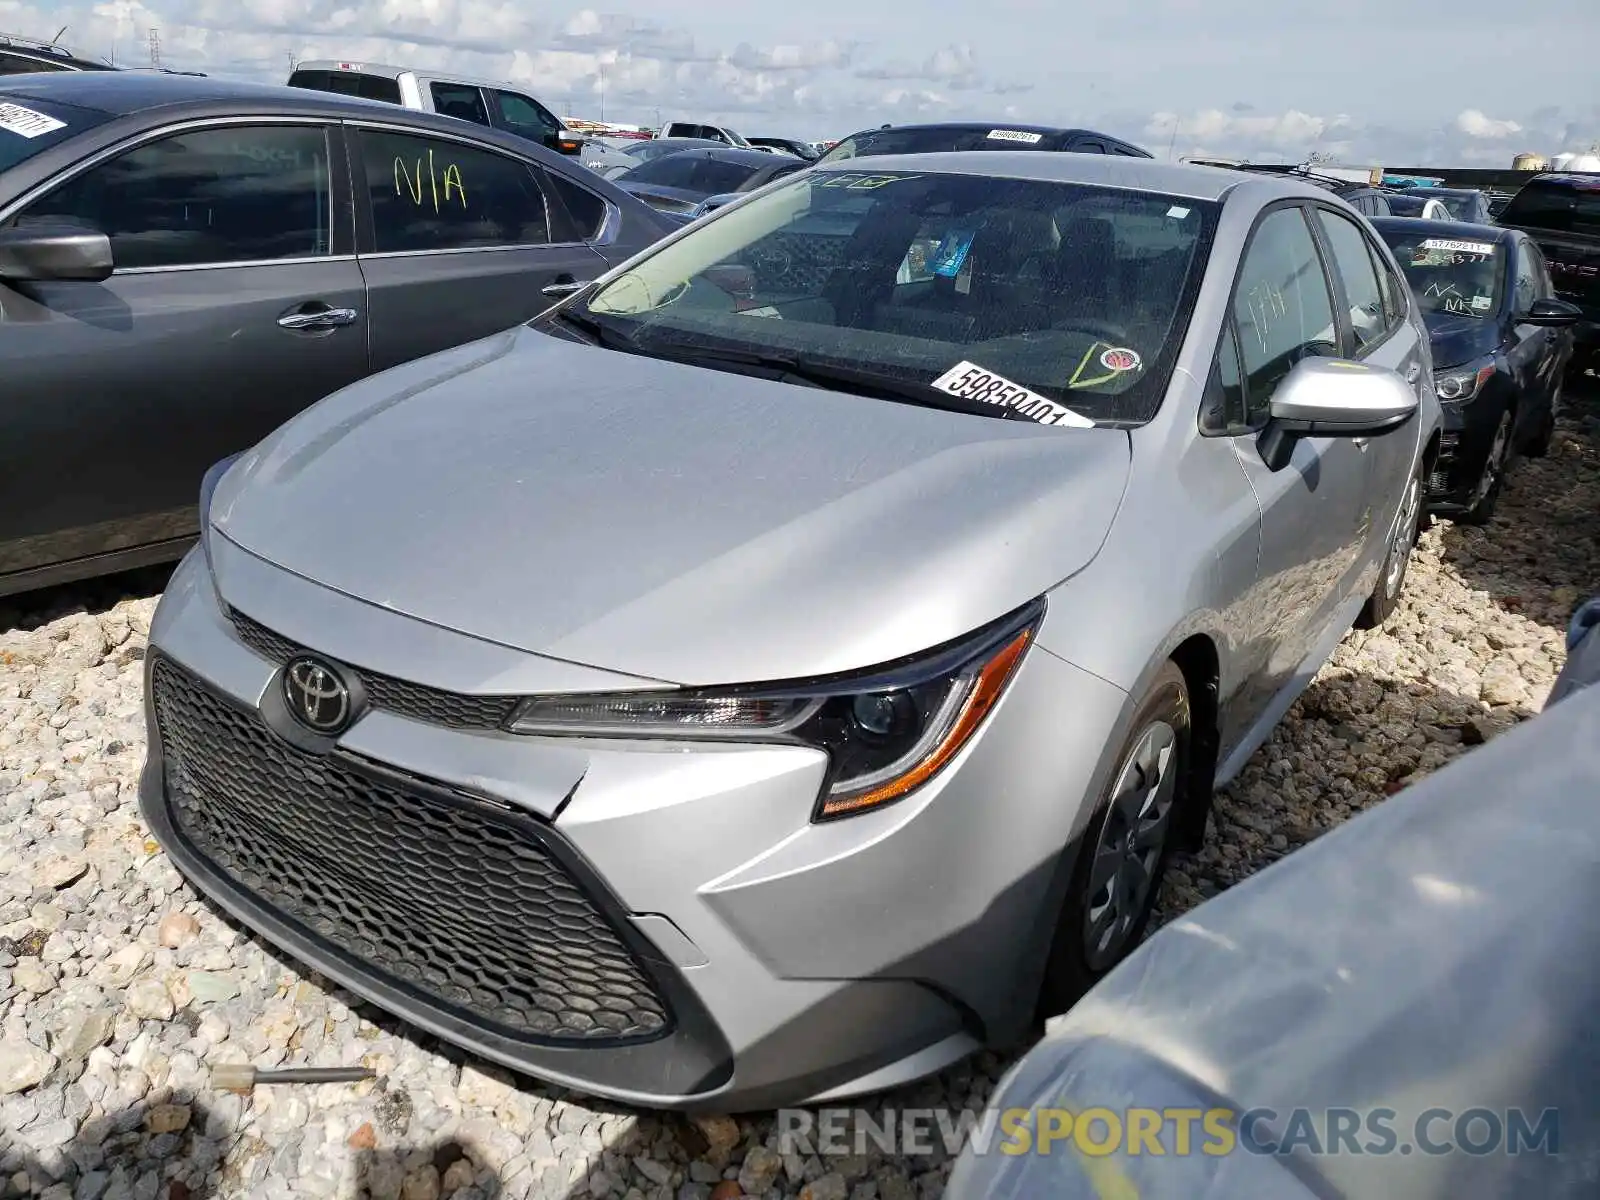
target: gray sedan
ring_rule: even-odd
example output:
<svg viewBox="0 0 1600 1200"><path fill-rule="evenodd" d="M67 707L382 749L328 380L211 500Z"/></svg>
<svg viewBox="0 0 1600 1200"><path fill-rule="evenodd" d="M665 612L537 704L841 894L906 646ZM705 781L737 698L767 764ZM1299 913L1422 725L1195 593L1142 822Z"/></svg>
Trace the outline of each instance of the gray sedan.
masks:
<svg viewBox="0 0 1600 1200"><path fill-rule="evenodd" d="M998 152L873 159L871 168L815 167L686 228L534 323L349 387L207 477L203 547L183 562L152 623L143 814L177 865L216 901L305 963L426 1029L531 1075L635 1104L733 1111L874 1092L931 1072L1067 1006L1140 940L1169 850L1202 839L1214 788L1236 775L1353 622L1381 623L1398 604L1439 425L1425 330L1390 252L1342 200L1306 182L1128 159Z"/></svg>
<svg viewBox="0 0 1600 1200"><path fill-rule="evenodd" d="M207 466L251 445L292 415L364 375L516 325L661 236L668 227L652 210L563 157L515 137L441 117L308 91L148 73L104 71L12 76L0 85L0 594L180 556L198 531L194 497Z"/></svg>

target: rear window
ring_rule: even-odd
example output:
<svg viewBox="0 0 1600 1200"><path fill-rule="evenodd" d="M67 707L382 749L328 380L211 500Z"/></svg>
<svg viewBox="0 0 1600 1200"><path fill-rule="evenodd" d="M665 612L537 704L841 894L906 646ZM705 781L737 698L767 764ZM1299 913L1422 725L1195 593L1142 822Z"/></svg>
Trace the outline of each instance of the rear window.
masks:
<svg viewBox="0 0 1600 1200"><path fill-rule="evenodd" d="M288 82L291 87L327 92L340 95L386 102L398 105L402 103L399 84L397 79L355 72L316 70L303 70L293 72Z"/></svg>
<svg viewBox="0 0 1600 1200"><path fill-rule="evenodd" d="M1545 230L1561 234L1600 235L1600 176L1592 182L1532 182L1524 186L1500 214L1501 223L1510 226Z"/></svg>
<svg viewBox="0 0 1600 1200"><path fill-rule="evenodd" d="M711 195L738 191L757 170L755 166L704 157L694 152L663 157L644 163L630 171L627 178L631 182L680 189L704 195Z"/></svg>
<svg viewBox="0 0 1600 1200"><path fill-rule="evenodd" d="M976 129L961 127L921 127L870 131L847 138L822 158L823 162L832 162L861 156L989 150L1059 149L1060 135L1002 128Z"/></svg>
<svg viewBox="0 0 1600 1200"><path fill-rule="evenodd" d="M0 172L7 171L47 149L105 122L108 114L55 103L42 103L31 98L12 98L0 92Z"/></svg>

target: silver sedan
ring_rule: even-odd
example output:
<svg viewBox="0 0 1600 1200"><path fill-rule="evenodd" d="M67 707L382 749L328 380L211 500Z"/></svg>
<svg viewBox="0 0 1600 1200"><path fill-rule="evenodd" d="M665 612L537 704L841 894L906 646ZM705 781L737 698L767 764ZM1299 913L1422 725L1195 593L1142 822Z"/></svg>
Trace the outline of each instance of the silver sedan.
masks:
<svg viewBox="0 0 1600 1200"><path fill-rule="evenodd" d="M1438 434L1427 337L1394 258L1361 218L1329 192L1297 181L1110 157L994 153L891 158L814 169L750 195L631 259L532 324L398 368L339 392L207 477L203 544L179 569L152 624L144 814L174 861L219 904L306 964L441 1037L536 1077L639 1105L731 1111L870 1093L930 1073L1069 1004L1140 940L1168 854L1202 840L1214 788L1233 778L1354 622L1381 623L1397 606Z"/></svg>

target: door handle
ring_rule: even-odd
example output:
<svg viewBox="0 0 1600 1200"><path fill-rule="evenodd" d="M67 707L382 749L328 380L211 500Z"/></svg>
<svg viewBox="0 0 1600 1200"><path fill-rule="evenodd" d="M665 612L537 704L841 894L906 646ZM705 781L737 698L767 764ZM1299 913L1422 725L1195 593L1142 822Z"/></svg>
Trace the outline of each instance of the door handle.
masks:
<svg viewBox="0 0 1600 1200"><path fill-rule="evenodd" d="M570 276L559 277L553 282L542 289L544 295L551 298L561 298L575 293L588 286L591 281L576 281Z"/></svg>
<svg viewBox="0 0 1600 1200"><path fill-rule="evenodd" d="M1352 440L1354 445L1363 451L1367 450L1369 445L1369 438L1365 437L1360 437Z"/></svg>
<svg viewBox="0 0 1600 1200"><path fill-rule="evenodd" d="M353 324L358 318L358 310L351 308L334 308L318 302L313 302L280 316L277 323L284 329L294 331L316 331L329 330Z"/></svg>

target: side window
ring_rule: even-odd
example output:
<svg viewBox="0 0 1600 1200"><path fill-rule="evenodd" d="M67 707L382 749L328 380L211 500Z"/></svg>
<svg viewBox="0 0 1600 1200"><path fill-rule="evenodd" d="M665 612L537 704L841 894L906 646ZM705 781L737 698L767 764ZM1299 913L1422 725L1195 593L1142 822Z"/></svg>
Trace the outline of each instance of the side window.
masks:
<svg viewBox="0 0 1600 1200"><path fill-rule="evenodd" d="M1072 148L1074 152L1085 153L1095 153L1104 154L1108 152L1104 143L1098 140L1086 140L1076 142Z"/></svg>
<svg viewBox="0 0 1600 1200"><path fill-rule="evenodd" d="M51 71L66 69L56 65L0 52L0 76Z"/></svg>
<svg viewBox="0 0 1600 1200"><path fill-rule="evenodd" d="M1338 356L1337 337L1329 285L1302 209L1290 206L1270 213L1257 228L1246 251L1233 302L1233 316L1237 327L1248 398L1248 419L1252 425L1264 420L1272 392L1298 361L1311 356Z"/></svg>
<svg viewBox="0 0 1600 1200"><path fill-rule="evenodd" d="M435 112L440 114L465 120L481 125L490 125L481 89L474 86L435 82L429 86Z"/></svg>
<svg viewBox="0 0 1600 1200"><path fill-rule="evenodd" d="M272 261L326 255L332 250L327 135L321 126L234 126L175 135L143 144L80 175L31 205L18 224L41 219L64 219L90 225L109 236L117 269Z"/></svg>
<svg viewBox="0 0 1600 1200"><path fill-rule="evenodd" d="M1538 284L1538 298L1552 298L1555 294L1553 284L1544 255L1537 245L1531 242L1523 242L1524 247L1530 254L1536 273Z"/></svg>
<svg viewBox="0 0 1600 1200"><path fill-rule="evenodd" d="M359 136L364 174L371 203L375 252L430 251L545 244L550 239L545 199L530 168L517 160L457 142L414 135L362 130Z"/></svg>
<svg viewBox="0 0 1600 1200"><path fill-rule="evenodd" d="M1518 246L1515 262L1516 277L1515 282L1515 314L1520 315L1526 313L1539 294L1537 270L1530 256L1528 243L1520 242Z"/></svg>
<svg viewBox="0 0 1600 1200"><path fill-rule="evenodd" d="M1387 216L1392 215L1392 209L1387 199L1381 195L1373 195L1370 199L1370 213L1374 216Z"/></svg>
<svg viewBox="0 0 1600 1200"><path fill-rule="evenodd" d="M570 228L562 231L557 240L568 241L586 241L598 236L606 218L607 204L603 198L552 170L547 172L545 177L565 212Z"/></svg>
<svg viewBox="0 0 1600 1200"><path fill-rule="evenodd" d="M1382 295L1386 328L1393 329L1402 323L1408 310L1406 291L1407 286L1388 265L1387 261L1374 244L1369 242L1368 247L1376 272Z"/></svg>
<svg viewBox="0 0 1600 1200"><path fill-rule="evenodd" d="M1233 321L1227 321L1221 336L1200 417L1200 431L1207 436L1224 436L1246 432L1249 426L1237 338Z"/></svg>
<svg viewBox="0 0 1600 1200"><path fill-rule="evenodd" d="M1385 316L1383 299L1378 278L1369 252L1367 239L1358 226L1347 218L1324 209L1317 209L1316 214L1330 247L1350 308L1350 319L1355 339L1354 352L1357 357L1387 335L1389 323Z"/></svg>
<svg viewBox="0 0 1600 1200"><path fill-rule="evenodd" d="M495 90L490 93L502 122L513 131L538 140L559 134L560 124L550 112L529 97L513 92Z"/></svg>

